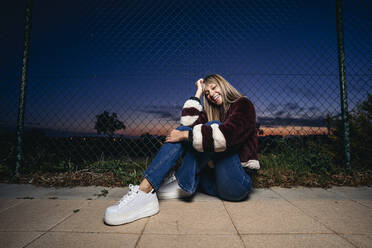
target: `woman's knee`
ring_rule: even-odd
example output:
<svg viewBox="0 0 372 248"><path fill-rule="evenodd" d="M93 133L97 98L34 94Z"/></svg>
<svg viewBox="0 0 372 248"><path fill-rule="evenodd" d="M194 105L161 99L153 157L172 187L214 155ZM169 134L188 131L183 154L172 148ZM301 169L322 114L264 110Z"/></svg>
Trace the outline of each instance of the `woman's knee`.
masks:
<svg viewBox="0 0 372 248"><path fill-rule="evenodd" d="M229 164L229 165L222 168L221 164L216 164L216 176L217 192L220 198L224 200L231 201L241 201L247 198L251 190L252 185L251 178L244 171L240 170L242 168L235 168L233 163Z"/></svg>
<svg viewBox="0 0 372 248"><path fill-rule="evenodd" d="M217 187L217 193L219 197L223 200L235 202L237 201L241 201L245 200L248 196L250 192L250 188L246 188L242 190L237 190L236 188L228 186L229 187Z"/></svg>
<svg viewBox="0 0 372 248"><path fill-rule="evenodd" d="M217 193L221 199L229 201L241 201L247 198L251 190L251 185L252 185L250 177L247 174L247 177L239 178L240 177L231 178L227 178L227 177L223 180L219 179L216 183L216 187Z"/></svg>

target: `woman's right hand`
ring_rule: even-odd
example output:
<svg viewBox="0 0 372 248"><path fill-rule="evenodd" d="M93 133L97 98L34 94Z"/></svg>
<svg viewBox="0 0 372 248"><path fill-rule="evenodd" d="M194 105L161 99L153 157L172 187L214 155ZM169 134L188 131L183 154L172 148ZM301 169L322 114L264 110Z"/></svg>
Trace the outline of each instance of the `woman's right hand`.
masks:
<svg viewBox="0 0 372 248"><path fill-rule="evenodd" d="M201 78L195 82L195 85L197 89L196 92L195 97L200 98L203 92L203 78Z"/></svg>

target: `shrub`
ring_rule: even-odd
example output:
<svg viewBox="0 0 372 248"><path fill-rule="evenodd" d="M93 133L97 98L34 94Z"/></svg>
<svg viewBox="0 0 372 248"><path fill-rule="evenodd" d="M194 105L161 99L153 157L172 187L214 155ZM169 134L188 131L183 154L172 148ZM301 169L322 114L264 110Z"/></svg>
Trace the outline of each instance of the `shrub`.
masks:
<svg viewBox="0 0 372 248"><path fill-rule="evenodd" d="M368 93L367 99L355 107L348 115L350 131L350 146L351 164L352 168L368 170L372 169L372 162L371 164L372 154L372 95ZM332 117L332 125L334 130L330 137L333 141L328 148L331 153L335 163L345 164L344 153L343 128L342 120L338 117Z"/></svg>

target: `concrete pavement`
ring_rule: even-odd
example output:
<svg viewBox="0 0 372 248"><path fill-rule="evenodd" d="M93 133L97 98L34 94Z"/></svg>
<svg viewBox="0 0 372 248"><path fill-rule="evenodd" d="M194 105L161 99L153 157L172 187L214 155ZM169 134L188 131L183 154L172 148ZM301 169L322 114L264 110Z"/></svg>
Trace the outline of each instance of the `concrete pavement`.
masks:
<svg viewBox="0 0 372 248"><path fill-rule="evenodd" d="M224 201L199 193L191 201L173 200L160 201L160 211L157 215L128 224L114 227L105 225L102 220L105 208L119 200L127 189L98 187L52 188L44 188L31 185L0 184L0 247L161 247L372 247L372 187L335 187L328 189L298 187L289 189L275 187L267 189L255 189L247 201L236 203Z"/></svg>

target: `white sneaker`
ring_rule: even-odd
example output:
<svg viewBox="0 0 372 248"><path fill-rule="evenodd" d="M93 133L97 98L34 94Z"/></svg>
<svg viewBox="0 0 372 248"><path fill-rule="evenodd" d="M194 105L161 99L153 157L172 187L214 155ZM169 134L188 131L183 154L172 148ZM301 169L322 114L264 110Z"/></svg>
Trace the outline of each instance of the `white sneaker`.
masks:
<svg viewBox="0 0 372 248"><path fill-rule="evenodd" d="M162 183L157 192L157 195L159 199L174 199L190 197L192 195L191 194L186 192L179 187L178 182L174 174L172 173L169 177L165 178L163 183Z"/></svg>
<svg viewBox="0 0 372 248"><path fill-rule="evenodd" d="M135 221L135 220L146 217L151 216L159 212L159 205L157 197L155 192L146 193L140 190L138 185L129 185L129 189L128 193L121 198L119 202L114 205L107 208L104 215L104 222L109 225L119 225Z"/></svg>

